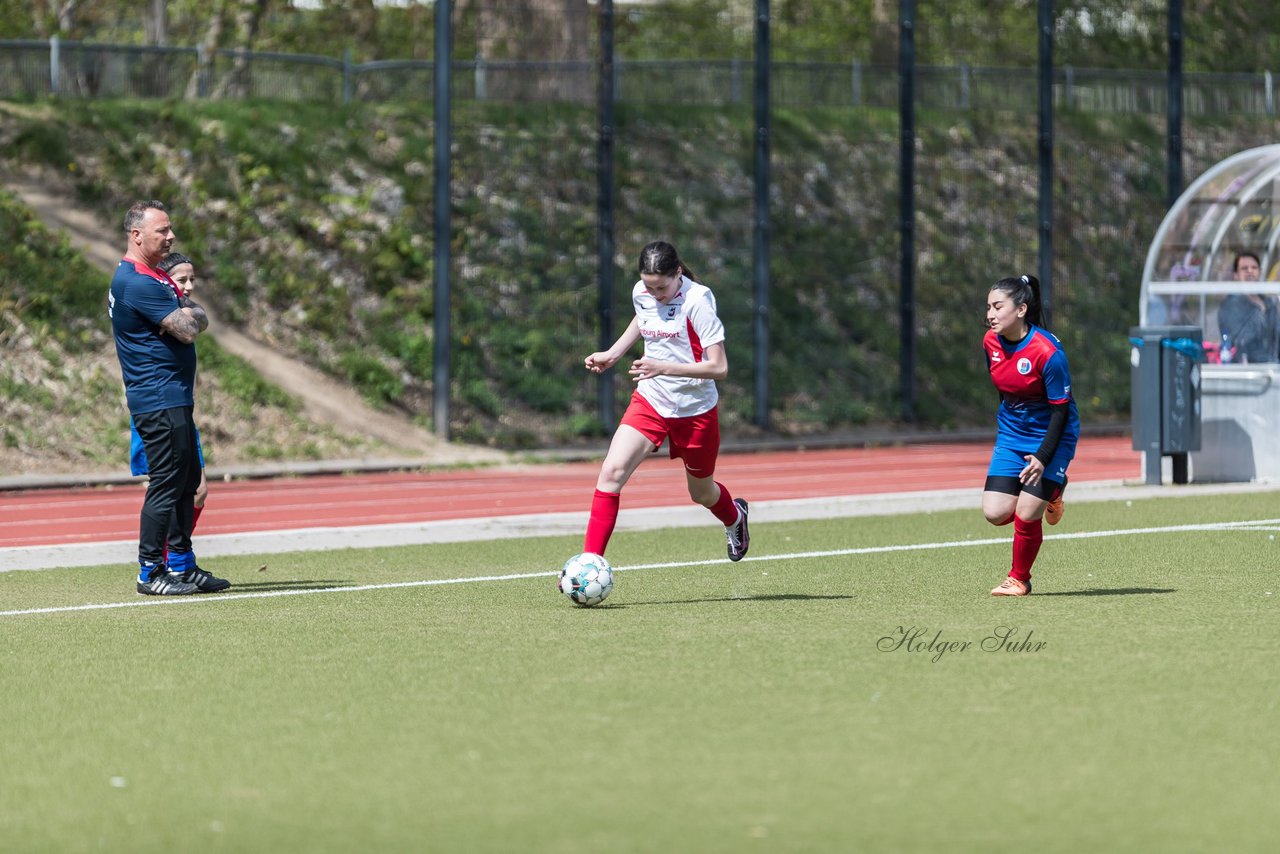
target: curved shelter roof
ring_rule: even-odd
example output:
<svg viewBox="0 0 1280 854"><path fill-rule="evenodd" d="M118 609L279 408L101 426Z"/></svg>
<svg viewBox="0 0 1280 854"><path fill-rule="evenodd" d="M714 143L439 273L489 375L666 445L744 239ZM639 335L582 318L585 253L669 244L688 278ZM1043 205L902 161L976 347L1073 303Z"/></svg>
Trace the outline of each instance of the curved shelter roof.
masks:
<svg viewBox="0 0 1280 854"><path fill-rule="evenodd" d="M1139 313L1142 326L1183 325L1201 326L1206 342L1218 338L1217 309L1224 297L1232 293L1280 294L1280 143L1240 152L1217 163L1193 182L1168 211L1150 247L1143 273ZM1253 252L1261 260L1262 282L1245 284L1233 280L1233 264L1237 252Z"/></svg>

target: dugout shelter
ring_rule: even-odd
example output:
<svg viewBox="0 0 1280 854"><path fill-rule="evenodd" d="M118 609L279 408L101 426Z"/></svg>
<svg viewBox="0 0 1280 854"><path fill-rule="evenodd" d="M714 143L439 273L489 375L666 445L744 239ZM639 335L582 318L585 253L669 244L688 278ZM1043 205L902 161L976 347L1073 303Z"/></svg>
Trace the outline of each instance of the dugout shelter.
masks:
<svg viewBox="0 0 1280 854"><path fill-rule="evenodd" d="M1192 183L1167 212L1148 250L1140 291L1139 316L1141 327L1198 327L1204 351L1199 373L1201 428L1200 449L1190 455L1190 479L1196 482L1280 480L1280 443L1274 438L1280 427L1280 353L1273 359L1223 362L1219 308L1231 294L1256 294L1268 300L1280 300L1280 143L1242 151L1215 164ZM1233 259L1242 251L1253 252L1261 262L1261 281L1247 284L1233 280Z"/></svg>

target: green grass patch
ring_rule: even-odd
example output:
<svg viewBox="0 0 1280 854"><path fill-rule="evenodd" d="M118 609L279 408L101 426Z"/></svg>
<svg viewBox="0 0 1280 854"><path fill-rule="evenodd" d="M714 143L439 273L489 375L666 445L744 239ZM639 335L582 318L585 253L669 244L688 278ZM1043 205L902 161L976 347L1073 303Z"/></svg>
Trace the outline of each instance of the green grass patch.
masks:
<svg viewBox="0 0 1280 854"><path fill-rule="evenodd" d="M278 386L262 377L250 363L223 348L212 336L204 336L197 339L198 355L200 370L216 373L221 386L246 415L255 407L272 406L295 414L300 408L298 401Z"/></svg>
<svg viewBox="0 0 1280 854"><path fill-rule="evenodd" d="M140 607L0 616L6 643L0 762L9 771L0 795L0 837L16 850L439 850L444 851L1265 850L1280 786L1265 744L1279 695L1267 673L1277 640L1276 540L1269 528L1116 533L1184 524L1275 519L1274 494L1174 499L1073 505L1056 534L1097 535L1047 539L1036 568L1036 596L1002 601L987 595L1009 565L1008 530L990 528L973 512L755 525L751 557L730 566L717 527L618 533L609 557L621 569L614 593L601 608L577 610L553 590L551 572L581 541L566 537L207 560L209 568L232 579L243 599L139 600L128 567L0 573L0 609L14 610L117 602ZM415 586L357 590L343 588L402 582Z"/></svg>

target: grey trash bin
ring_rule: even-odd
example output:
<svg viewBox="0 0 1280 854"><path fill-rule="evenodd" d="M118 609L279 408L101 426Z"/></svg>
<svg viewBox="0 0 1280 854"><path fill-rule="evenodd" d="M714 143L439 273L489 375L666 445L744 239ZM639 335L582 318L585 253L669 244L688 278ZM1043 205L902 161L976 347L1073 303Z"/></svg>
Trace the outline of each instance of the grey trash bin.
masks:
<svg viewBox="0 0 1280 854"><path fill-rule="evenodd" d="M1131 411L1133 448L1144 452L1145 483L1150 484L1162 483L1162 457L1169 454L1173 461L1173 482L1188 483L1188 452L1201 450L1201 434L1200 363L1204 358L1201 327L1192 326L1131 327L1130 336L1133 346Z"/></svg>

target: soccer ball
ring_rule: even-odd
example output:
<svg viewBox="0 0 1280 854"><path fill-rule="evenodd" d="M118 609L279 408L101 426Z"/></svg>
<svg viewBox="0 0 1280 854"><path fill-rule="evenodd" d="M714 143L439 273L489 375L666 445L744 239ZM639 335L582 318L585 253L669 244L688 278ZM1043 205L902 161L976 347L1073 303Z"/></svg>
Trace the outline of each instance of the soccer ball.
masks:
<svg viewBox="0 0 1280 854"><path fill-rule="evenodd" d="M589 607L597 605L607 598L613 587L613 569L603 556L591 553L582 553L568 559L560 572L558 585L560 590L576 604L583 607Z"/></svg>

